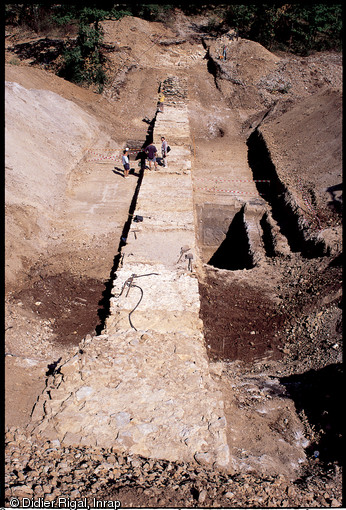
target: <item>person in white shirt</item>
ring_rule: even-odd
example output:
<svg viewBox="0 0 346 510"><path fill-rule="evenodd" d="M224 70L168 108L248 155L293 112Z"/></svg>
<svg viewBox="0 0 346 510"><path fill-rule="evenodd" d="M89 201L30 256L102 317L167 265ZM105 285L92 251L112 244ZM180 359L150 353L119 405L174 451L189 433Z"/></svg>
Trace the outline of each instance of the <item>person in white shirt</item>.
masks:
<svg viewBox="0 0 346 510"><path fill-rule="evenodd" d="M127 147L123 152L122 161L124 168L124 178L128 178L129 176L129 172L130 168L129 161L128 153L129 149Z"/></svg>
<svg viewBox="0 0 346 510"><path fill-rule="evenodd" d="M165 141L165 137L162 136L161 139L162 143L161 148L163 164L164 167L167 167L167 147L168 145L166 139Z"/></svg>

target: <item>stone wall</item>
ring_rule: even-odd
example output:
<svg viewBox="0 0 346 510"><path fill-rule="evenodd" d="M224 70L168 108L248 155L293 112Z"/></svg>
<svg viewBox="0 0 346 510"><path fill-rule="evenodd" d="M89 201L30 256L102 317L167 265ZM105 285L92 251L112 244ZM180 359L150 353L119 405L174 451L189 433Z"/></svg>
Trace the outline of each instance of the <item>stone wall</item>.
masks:
<svg viewBox="0 0 346 510"><path fill-rule="evenodd" d="M141 217L142 221L132 221L122 253L122 259L114 280L109 316L102 334L84 339L75 355L63 361L50 379L33 412L32 430L50 439L58 439L64 445L93 445L99 447L112 447L123 453L138 454L150 458L185 461L213 465L231 472L231 467L222 396L210 373L199 314L200 305L196 267L199 263L195 237L191 169L189 121L182 88L172 78L169 103L164 105L164 113L158 113L154 131L154 142L160 153L161 135L165 136L171 148L168 168L158 167L158 171L145 169L133 216ZM174 101L175 87L179 93Z"/></svg>

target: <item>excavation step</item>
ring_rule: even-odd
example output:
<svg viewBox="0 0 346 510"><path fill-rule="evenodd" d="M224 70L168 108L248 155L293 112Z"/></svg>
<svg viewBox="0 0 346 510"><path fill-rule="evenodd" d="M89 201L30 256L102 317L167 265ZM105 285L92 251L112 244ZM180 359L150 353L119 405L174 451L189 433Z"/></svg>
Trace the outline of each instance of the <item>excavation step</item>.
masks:
<svg viewBox="0 0 346 510"><path fill-rule="evenodd" d="M276 221L273 218L271 214L267 212L263 216L261 220L263 231L268 231L271 242L273 255L282 256L289 256L291 252L287 239L280 231L280 228Z"/></svg>
<svg viewBox="0 0 346 510"><path fill-rule="evenodd" d="M259 265L264 259L266 255L265 249L263 241L263 232L261 227L260 220L263 216L265 210L263 206L251 206L250 204L246 204L244 211L244 222L249 245L249 252L254 266Z"/></svg>

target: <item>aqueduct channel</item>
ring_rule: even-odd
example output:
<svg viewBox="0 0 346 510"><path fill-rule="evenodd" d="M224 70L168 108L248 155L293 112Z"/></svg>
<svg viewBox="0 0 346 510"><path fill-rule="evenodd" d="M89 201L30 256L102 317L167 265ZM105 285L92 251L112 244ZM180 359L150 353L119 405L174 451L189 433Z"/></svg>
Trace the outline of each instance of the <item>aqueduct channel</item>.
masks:
<svg viewBox="0 0 346 510"><path fill-rule="evenodd" d="M268 214L264 199L259 193L244 150L244 163L242 168L227 169L227 179L242 180L243 197L229 196L226 204L213 205L194 203L194 190L200 193L222 186L222 182L208 182L201 171L194 177L194 151L189 126L189 116L184 83L176 82L175 91L179 93L169 95L163 113L157 113L153 134L155 145L159 146L161 134L165 134L171 147L169 166L157 172L146 169L140 183L118 266L114 275L108 316L100 334L84 338L74 356L62 360L48 380L46 388L34 407L30 429L50 439L58 438L63 445L93 445L103 447L111 446L126 454L160 459L179 460L214 466L232 473L241 466L233 453L237 431L226 421L223 396L207 355L200 312L199 277L205 262L227 269L250 268L260 263L267 251L262 226L266 225L274 252L287 251L289 247L277 224ZM294 472L305 459L303 427L297 417L293 421L293 439L285 443L285 461ZM235 235L242 246L240 256L232 256L229 242ZM230 429L235 433L230 444ZM290 407L291 417L296 412Z"/></svg>

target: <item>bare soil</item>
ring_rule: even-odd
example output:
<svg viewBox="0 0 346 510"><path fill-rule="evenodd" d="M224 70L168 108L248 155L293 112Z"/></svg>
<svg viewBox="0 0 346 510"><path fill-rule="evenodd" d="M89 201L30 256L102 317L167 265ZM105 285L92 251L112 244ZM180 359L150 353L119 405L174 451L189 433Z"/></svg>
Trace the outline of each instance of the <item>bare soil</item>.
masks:
<svg viewBox="0 0 346 510"><path fill-rule="evenodd" d="M342 216L341 163L342 55L328 52L303 58L287 54L273 54L251 41L240 41L232 58L220 64L219 72L208 68L207 46L212 55L214 41L202 41L191 22L178 12L168 27L127 17L116 25L107 22L105 26L106 44L114 44L114 51L109 51L109 72L114 77L102 95L57 78L51 71L56 63L43 64L37 61L33 47L40 35L6 29L6 79L36 93L39 102L44 91L53 92L73 104L85 134L83 139L67 141L62 156L56 151L62 142L61 125L67 122L63 115L47 124L45 132L40 131L25 102L20 104L27 121L21 154L9 136L6 141L7 166L13 161L17 164L6 176L6 409L6 426L23 427L28 423L33 404L44 386L46 374L64 354L100 325L107 294L107 284L118 253L119 244L138 177L138 167L134 161L131 181L123 181L120 161L89 162L93 153L122 148L130 140L146 140L148 125L142 118L154 118L158 85L168 74L184 77L188 84L195 167L209 169L222 153L223 168L243 159L247 139L257 126L263 135L280 179L294 196L313 235L320 231L330 248L327 256L305 257L300 253L290 253L288 257L268 257L264 265L250 270L227 271L208 266L200 282L201 314L204 323L206 347L212 361L222 360L229 369L230 379L236 371L238 377L259 373L280 378L294 400L311 438L308 462L295 496L291 494L290 505L309 505L309 497L299 497L309 485L320 495L324 492L325 480L338 491L340 487L340 467L341 418L339 412L342 375L342 293L341 238ZM131 484L114 492L125 506L173 506L186 504L186 494L179 495L174 489L144 492ZM48 147L55 174L63 169L59 178L64 184L59 192L54 186L47 186L43 195L35 194L34 174L39 181L46 167L36 165ZM241 479L233 492L239 492L236 506L245 506L251 491L252 505L270 505L270 498L258 501L251 485L247 492ZM219 497L218 484L214 479L215 495L209 486L205 505L224 506L229 500ZM15 118L7 121L8 130L22 134ZM191 493L186 506L198 506L198 497ZM208 204L221 204L224 197L207 197ZM196 205L203 203L203 196L196 194ZM332 502L321 497L322 506L330 506ZM44 200L60 204L52 209ZM275 507L283 502L273 497ZM196 53L206 56L194 60Z"/></svg>

